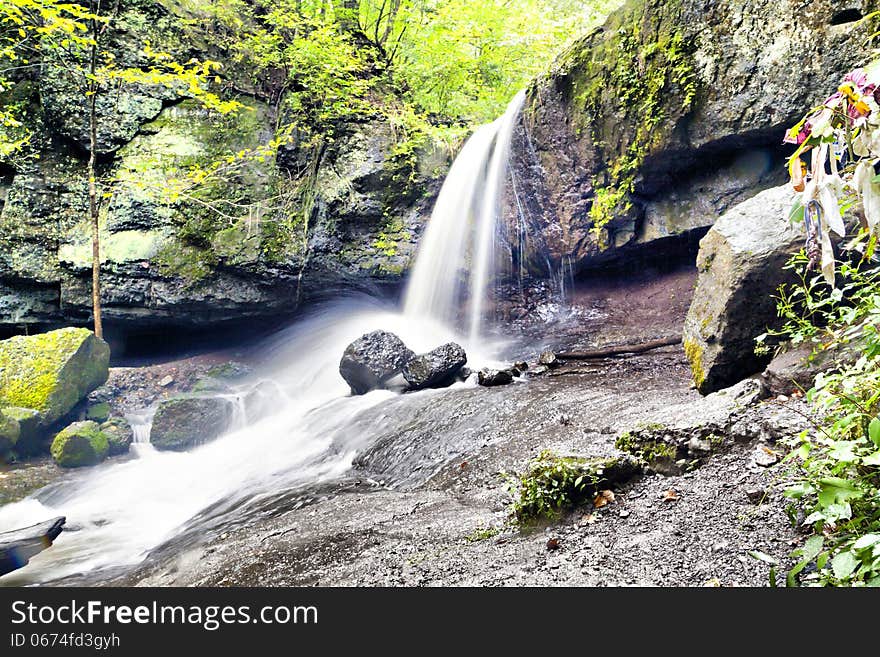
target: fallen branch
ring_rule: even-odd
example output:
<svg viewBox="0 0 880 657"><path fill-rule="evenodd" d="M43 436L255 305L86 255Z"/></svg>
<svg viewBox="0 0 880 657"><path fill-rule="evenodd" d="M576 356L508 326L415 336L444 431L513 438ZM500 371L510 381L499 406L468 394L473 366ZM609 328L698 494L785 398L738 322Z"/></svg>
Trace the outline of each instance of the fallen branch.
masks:
<svg viewBox="0 0 880 657"><path fill-rule="evenodd" d="M558 353L557 357L563 360L584 360L597 359L630 354L636 354L645 352L667 346L680 344L682 340L682 336L673 336L665 338L631 345L612 346L579 352Z"/></svg>

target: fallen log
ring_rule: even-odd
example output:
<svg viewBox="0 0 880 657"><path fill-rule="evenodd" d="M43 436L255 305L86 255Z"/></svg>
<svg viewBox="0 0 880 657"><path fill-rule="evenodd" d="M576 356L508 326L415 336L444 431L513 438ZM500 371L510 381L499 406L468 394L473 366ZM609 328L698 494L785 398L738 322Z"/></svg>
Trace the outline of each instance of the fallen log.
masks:
<svg viewBox="0 0 880 657"><path fill-rule="evenodd" d="M645 352L667 346L680 344L682 340L682 336L672 336L666 338L635 344L628 345L612 346L579 352L558 353L557 357L563 360L583 360L598 359L630 354L636 354Z"/></svg>
<svg viewBox="0 0 880 657"><path fill-rule="evenodd" d="M58 517L21 529L0 533L0 576L25 566L33 556L51 546L53 542L61 532L66 521L65 517Z"/></svg>

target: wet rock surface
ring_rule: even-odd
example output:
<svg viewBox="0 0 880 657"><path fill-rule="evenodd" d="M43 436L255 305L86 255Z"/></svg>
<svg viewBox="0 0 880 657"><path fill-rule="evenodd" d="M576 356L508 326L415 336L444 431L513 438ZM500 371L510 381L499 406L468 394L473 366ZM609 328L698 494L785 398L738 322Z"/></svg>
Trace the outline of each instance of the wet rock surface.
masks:
<svg viewBox="0 0 880 657"><path fill-rule="evenodd" d="M183 450L216 439L228 429L233 418L234 404L230 399L219 396L177 396L160 402L153 419L149 442L158 450Z"/></svg>
<svg viewBox="0 0 880 657"><path fill-rule="evenodd" d="M407 362L402 371L404 377L412 390L418 390L431 387L444 387L453 383L467 362L467 356L465 350L459 345L455 343L448 343L438 347L427 353L416 356Z"/></svg>
<svg viewBox="0 0 880 657"><path fill-rule="evenodd" d="M848 71L860 64L857 44L874 29L857 19L878 7L874 1L851 7L855 18L837 24L841 4L830 0L814 1L807 8L795 2L706 3L699 0L678 2L628 2L602 27L580 38L529 89L522 121L512 145L517 196L508 200L507 221L512 237L526 233L523 249L511 240L518 261L531 270L546 271L547 256L558 272L565 267L581 268L662 248L672 236L705 230L725 211L761 191L782 183L782 155L779 146L785 128L801 119L805 109L835 89ZM526 229L516 227L523 212L528 219ZM606 222L600 231L592 231L595 221ZM813 72L804 76L805 61Z"/></svg>
<svg viewBox="0 0 880 657"><path fill-rule="evenodd" d="M403 370L407 363L416 356L403 342L399 337L390 332L379 330L366 334L352 343L346 348L339 365L340 374L350 386L353 394L360 395L376 389L380 389Z"/></svg>

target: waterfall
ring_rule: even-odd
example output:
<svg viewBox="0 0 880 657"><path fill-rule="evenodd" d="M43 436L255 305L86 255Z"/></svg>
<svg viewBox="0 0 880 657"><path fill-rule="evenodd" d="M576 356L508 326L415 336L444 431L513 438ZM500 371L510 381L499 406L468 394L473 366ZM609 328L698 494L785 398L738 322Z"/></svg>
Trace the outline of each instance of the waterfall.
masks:
<svg viewBox="0 0 880 657"><path fill-rule="evenodd" d="M458 326L461 307L467 304L468 312L465 327L472 345L480 336L486 298L494 271L494 254L502 194L508 173L509 154L513 131L525 98L525 92L521 91L511 101L502 117L492 123L477 128L457 156L442 187L420 245L405 297L404 312L409 317L430 318L449 326Z"/></svg>
<svg viewBox="0 0 880 657"><path fill-rule="evenodd" d="M260 377L233 391L236 412L228 432L215 440L183 452L158 451L148 442L155 406L127 416L135 436L132 449L136 458L113 460L74 472L19 502L0 506L0 531L15 529L60 515L67 516L68 526L50 549L34 557L27 567L3 577L1 583L34 583L141 562L156 546L183 534L201 537L226 523L236 522L255 511L260 501L282 492L304 490L341 477L351 469L355 458L373 439L371 432L353 428L364 411L396 396L384 389L352 397L337 368L345 347L364 333L380 328L394 332L415 352L424 352L451 340L462 341L462 332L470 330L472 339L479 335L486 295L494 273L492 261L502 191L507 177L509 146L524 94L520 92L499 120L476 130L457 157L444 184L424 236L406 296L404 314L373 299L354 294L310 309L309 315L262 343ZM497 365L493 351L498 345L483 339L467 344L469 366ZM248 418L242 395L258 391L260 411ZM442 394L438 391L421 391L419 395ZM459 317L465 303L469 317Z"/></svg>

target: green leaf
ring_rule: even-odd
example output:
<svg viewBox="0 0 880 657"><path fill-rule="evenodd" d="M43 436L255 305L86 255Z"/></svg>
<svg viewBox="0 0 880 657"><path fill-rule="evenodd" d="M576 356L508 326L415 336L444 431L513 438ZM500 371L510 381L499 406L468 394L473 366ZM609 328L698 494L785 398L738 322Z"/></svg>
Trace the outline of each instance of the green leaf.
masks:
<svg viewBox="0 0 880 657"><path fill-rule="evenodd" d="M880 449L880 418L875 417L869 424L868 431L869 436L872 442Z"/></svg>
<svg viewBox="0 0 880 657"><path fill-rule="evenodd" d="M797 584L796 576L810 563L811 560L805 559L801 561L790 570L788 572L786 578L786 587L795 587Z"/></svg>
<svg viewBox="0 0 880 657"><path fill-rule="evenodd" d="M844 502L850 499L857 499L863 497L864 493L857 488L851 481L836 477L828 477L819 480L820 487L818 495L818 501L821 506L826 507L839 502Z"/></svg>
<svg viewBox="0 0 880 657"><path fill-rule="evenodd" d="M853 549L858 550L862 550L866 548L870 547L880 542L880 534L866 534L858 539L853 545Z"/></svg>
<svg viewBox="0 0 880 657"><path fill-rule="evenodd" d="M789 214L788 220L792 223L798 223L803 222L804 218L804 207L800 199L797 199L794 204Z"/></svg>
<svg viewBox="0 0 880 657"><path fill-rule="evenodd" d="M818 556L822 549L824 542L824 537L818 535L808 538L800 552L800 553L805 559L812 560Z"/></svg>
<svg viewBox="0 0 880 657"><path fill-rule="evenodd" d="M778 560L771 556L763 552L756 550L752 550L748 552L751 557L759 561L773 565L778 565Z"/></svg>
<svg viewBox="0 0 880 657"><path fill-rule="evenodd" d="M872 466L880 466L880 450L862 458L862 464Z"/></svg>
<svg viewBox="0 0 880 657"><path fill-rule="evenodd" d="M835 577L839 579L845 579L849 577L860 563L852 552L846 551L838 554L832 559L831 566Z"/></svg>

